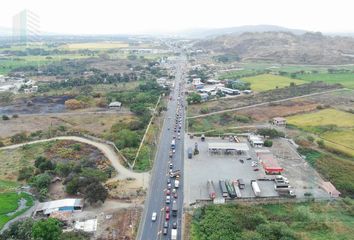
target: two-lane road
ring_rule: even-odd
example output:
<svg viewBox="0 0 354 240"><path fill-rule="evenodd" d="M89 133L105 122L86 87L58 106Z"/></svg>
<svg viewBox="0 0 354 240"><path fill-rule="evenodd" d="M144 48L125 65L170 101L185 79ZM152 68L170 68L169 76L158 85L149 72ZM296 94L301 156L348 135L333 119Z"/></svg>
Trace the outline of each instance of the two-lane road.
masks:
<svg viewBox="0 0 354 240"><path fill-rule="evenodd" d="M183 192L184 188L183 183L183 166L184 124L185 120L184 107L180 107L180 114L182 117L180 135L180 139L178 139L177 134L174 130L176 119L176 115L178 107L178 102L185 104L183 95L179 96L180 92L183 92L183 74L185 62L185 57L180 57L175 64L175 86L171 93L172 99L167 106L167 110L162 130L160 142L157 153L152 172L150 185L147 198L145 204L144 211L139 228L137 239L146 240L170 239L171 235L172 223L177 221L178 239L181 239L182 216L183 204ZM167 179L170 178L168 174L170 162L173 164L173 170L181 170L180 186L177 190L177 199L175 199L171 194L171 204L165 204L166 197ZM177 217L170 215L168 233L165 237L162 232L165 219L165 206L169 205L172 210L172 200L177 201L178 208ZM172 161L170 161L169 155L173 136L176 136L176 152L173 154ZM157 212L157 220L153 222L151 219L153 212ZM171 178L172 188L174 185L174 180Z"/></svg>

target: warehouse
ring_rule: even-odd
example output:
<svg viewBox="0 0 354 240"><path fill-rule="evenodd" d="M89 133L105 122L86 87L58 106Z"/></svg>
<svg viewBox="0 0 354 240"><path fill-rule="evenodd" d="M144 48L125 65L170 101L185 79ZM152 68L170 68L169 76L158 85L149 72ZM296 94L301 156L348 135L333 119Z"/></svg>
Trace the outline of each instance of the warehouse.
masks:
<svg viewBox="0 0 354 240"><path fill-rule="evenodd" d="M39 214L45 215L48 216L53 213L56 212L81 212L83 208L84 203L83 199L80 199L70 198L68 199L64 199L51 201L47 202L39 203L35 211L34 215Z"/></svg>
<svg viewBox="0 0 354 240"><path fill-rule="evenodd" d="M273 174L271 175L277 174L281 174L281 171L282 173L284 169L281 167L279 165L275 157L269 151L259 150L261 151L256 151L256 154L265 171L266 174Z"/></svg>
<svg viewBox="0 0 354 240"><path fill-rule="evenodd" d="M215 142L213 143L208 143L208 147L209 153L229 154L241 154L250 150L247 144L245 143L226 142Z"/></svg>

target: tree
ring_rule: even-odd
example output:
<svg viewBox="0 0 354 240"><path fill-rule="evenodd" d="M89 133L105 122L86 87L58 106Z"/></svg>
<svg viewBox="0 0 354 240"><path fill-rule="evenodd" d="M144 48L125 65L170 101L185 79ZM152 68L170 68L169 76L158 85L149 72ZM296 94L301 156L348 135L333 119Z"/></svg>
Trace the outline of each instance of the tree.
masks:
<svg viewBox="0 0 354 240"><path fill-rule="evenodd" d="M17 221L10 225L8 229L4 231L2 235L0 235L0 239L22 240L32 240L32 229L34 222L35 221L31 218L26 218L28 219Z"/></svg>
<svg viewBox="0 0 354 240"><path fill-rule="evenodd" d="M273 143L273 141L267 139L267 140L264 141L264 146L267 147L272 147Z"/></svg>
<svg viewBox="0 0 354 240"><path fill-rule="evenodd" d="M51 178L47 173L44 173L37 175L31 178L29 182L30 182L30 185L36 188L39 193L42 189L47 189L49 185L51 182Z"/></svg>
<svg viewBox="0 0 354 240"><path fill-rule="evenodd" d="M4 120L5 121L11 119L6 115L2 115L2 120Z"/></svg>
<svg viewBox="0 0 354 240"><path fill-rule="evenodd" d="M108 192L106 188L99 182L94 182L87 186L87 187L85 190L85 197L88 201L91 204L95 203L99 201L100 201L104 202L106 199L108 195Z"/></svg>
<svg viewBox="0 0 354 240"><path fill-rule="evenodd" d="M36 240L59 240L62 232L61 225L60 227L61 223L57 220L52 218L47 218L49 219L43 220L43 219L38 221L33 224L32 231L32 237Z"/></svg>
<svg viewBox="0 0 354 240"><path fill-rule="evenodd" d="M282 132L275 130L277 129L266 128L262 128L264 129L260 129L256 132L259 134L265 137L267 137L267 136L271 138L283 137L286 135Z"/></svg>
<svg viewBox="0 0 354 240"><path fill-rule="evenodd" d="M138 147L140 140L139 135L135 132L128 129L123 129L115 134L115 144L116 144L118 148L134 147Z"/></svg>
<svg viewBox="0 0 354 240"><path fill-rule="evenodd" d="M187 100L188 104L199 103L200 103L202 99L200 95L196 93L192 92L194 93L189 94L189 97L188 95Z"/></svg>

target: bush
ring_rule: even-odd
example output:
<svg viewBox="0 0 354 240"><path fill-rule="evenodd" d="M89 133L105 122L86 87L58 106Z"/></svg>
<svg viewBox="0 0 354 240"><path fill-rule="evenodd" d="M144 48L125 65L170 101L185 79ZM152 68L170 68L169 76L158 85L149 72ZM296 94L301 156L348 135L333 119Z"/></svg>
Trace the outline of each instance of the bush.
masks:
<svg viewBox="0 0 354 240"><path fill-rule="evenodd" d="M273 141L267 139L267 140L264 141L264 146L267 147L272 147L273 143Z"/></svg>
<svg viewBox="0 0 354 240"><path fill-rule="evenodd" d="M45 220L43 219L38 221L33 224L32 231L32 235L33 239L44 240L59 240L62 232L61 225L61 223L57 220L53 218L49 218Z"/></svg>
<svg viewBox="0 0 354 240"><path fill-rule="evenodd" d="M12 114L12 118L18 118L19 117L18 114L14 114L13 116Z"/></svg>
<svg viewBox="0 0 354 240"><path fill-rule="evenodd" d="M26 134L26 133L23 132L21 133L16 134L10 137L12 138L10 139L11 143L16 144L24 142L28 140L28 138Z"/></svg>
<svg viewBox="0 0 354 240"><path fill-rule="evenodd" d="M11 119L6 115L2 115L2 120L4 120L5 121Z"/></svg>
<svg viewBox="0 0 354 240"><path fill-rule="evenodd" d="M31 177L29 181L31 186L32 186L37 189L38 194L41 190L42 189L47 189L49 186L51 182L51 178L47 173L44 173Z"/></svg>
<svg viewBox="0 0 354 240"><path fill-rule="evenodd" d="M99 201L100 201L104 202L106 199L108 195L108 191L106 189L101 183L97 182L94 182L87 186L87 187L85 190L85 197L88 201L91 204L95 203Z"/></svg>
<svg viewBox="0 0 354 240"><path fill-rule="evenodd" d="M30 179L33 176L34 172L34 168L32 167L23 167L23 168L19 170L19 174L18 179L19 181L26 180L26 181Z"/></svg>
<svg viewBox="0 0 354 240"><path fill-rule="evenodd" d="M307 135L307 140L311 142L314 142L315 138L313 136L309 135L308 137Z"/></svg>
<svg viewBox="0 0 354 240"><path fill-rule="evenodd" d="M257 130L257 133L265 137L267 137L267 136L271 138L283 137L286 135L282 132L280 131L275 130L277 129L268 128L265 128Z"/></svg>
<svg viewBox="0 0 354 240"><path fill-rule="evenodd" d="M6 146L5 145L0 139L0 147Z"/></svg>
<svg viewBox="0 0 354 240"><path fill-rule="evenodd" d="M323 140L321 139L319 140L316 141L316 142L320 148L324 148L325 146L325 144Z"/></svg>

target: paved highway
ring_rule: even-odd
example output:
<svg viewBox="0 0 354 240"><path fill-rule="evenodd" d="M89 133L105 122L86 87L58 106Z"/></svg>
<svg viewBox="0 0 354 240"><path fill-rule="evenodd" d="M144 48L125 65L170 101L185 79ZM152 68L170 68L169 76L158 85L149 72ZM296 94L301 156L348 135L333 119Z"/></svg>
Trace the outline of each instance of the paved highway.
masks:
<svg viewBox="0 0 354 240"><path fill-rule="evenodd" d="M171 92L172 100L170 100L167 106L168 110L167 110L162 130L160 142L152 171L151 181L147 197L141 222L139 228L137 239L146 240L171 239L171 231L173 223L177 222L177 239L182 239L181 236L183 201L183 192L184 188L183 183L183 155L185 120L184 106L185 106L184 95L179 93L183 91L184 73L186 61L185 57L181 56L175 63L175 86ZM177 189L177 199L171 194L171 204L166 204L167 179L171 179L172 186L171 192L174 186L174 178L170 178L169 174L169 164L173 163L173 170L181 170L180 186ZM168 231L165 236L163 232L166 214L165 209L166 205L170 207L170 217ZM176 133L174 129L176 122L176 115L179 109L181 119L180 140L178 136L178 126ZM178 209L177 216L172 216L172 201L177 200ZM175 149L176 150L171 159L169 156L171 149L171 143L175 135L176 146ZM152 216L153 212L157 212L157 217L156 221L152 221ZM178 102L183 105L178 108Z"/></svg>

